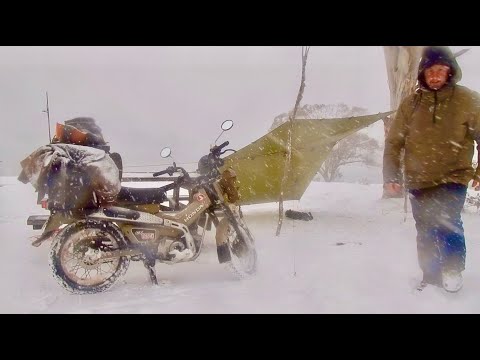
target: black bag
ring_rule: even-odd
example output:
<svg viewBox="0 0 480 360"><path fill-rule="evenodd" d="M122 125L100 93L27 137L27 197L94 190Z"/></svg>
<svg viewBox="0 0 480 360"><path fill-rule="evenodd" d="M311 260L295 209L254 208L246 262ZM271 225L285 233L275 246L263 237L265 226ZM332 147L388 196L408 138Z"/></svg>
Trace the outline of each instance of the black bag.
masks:
<svg viewBox="0 0 480 360"><path fill-rule="evenodd" d="M66 164L59 161L54 161L51 166L47 176L48 205L50 209L61 210L66 210L87 209L96 207L90 178L85 171L72 162Z"/></svg>
<svg viewBox="0 0 480 360"><path fill-rule="evenodd" d="M307 221L313 220L313 216L312 216L311 212L305 213L307 212L300 212L292 210L287 210L285 213L286 217L296 220L300 220Z"/></svg>

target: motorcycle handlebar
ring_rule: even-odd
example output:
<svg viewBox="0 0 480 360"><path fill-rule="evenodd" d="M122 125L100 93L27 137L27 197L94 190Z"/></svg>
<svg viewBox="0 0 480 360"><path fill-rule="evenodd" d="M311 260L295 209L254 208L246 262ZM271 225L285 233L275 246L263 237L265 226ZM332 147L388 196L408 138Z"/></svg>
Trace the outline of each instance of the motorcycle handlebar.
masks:
<svg viewBox="0 0 480 360"><path fill-rule="evenodd" d="M167 174L171 176L176 172L182 172L183 175L187 177L189 176L188 172L182 167L178 167L174 166L176 167L170 167L162 171L153 173L152 177L157 177L162 175Z"/></svg>
<svg viewBox="0 0 480 360"><path fill-rule="evenodd" d="M210 151L210 152L216 154L214 153L219 153L223 148L229 145L229 141L225 141L225 142L217 146L214 146Z"/></svg>
<svg viewBox="0 0 480 360"><path fill-rule="evenodd" d="M172 176L174 171L173 170L172 168L168 168L162 171L153 173L152 177L156 177L166 174L170 174L168 175Z"/></svg>
<svg viewBox="0 0 480 360"><path fill-rule="evenodd" d="M215 166L223 166L223 160L219 157L222 153L222 149L229 145L229 141L225 141L225 142L217 146L212 147L210 150L211 155L208 156L211 160ZM183 167L179 167L175 166L165 169L165 170L153 173L153 177L157 177L166 174L172 176L174 172L182 172L184 178L190 178L189 174ZM213 158L210 157L213 155Z"/></svg>

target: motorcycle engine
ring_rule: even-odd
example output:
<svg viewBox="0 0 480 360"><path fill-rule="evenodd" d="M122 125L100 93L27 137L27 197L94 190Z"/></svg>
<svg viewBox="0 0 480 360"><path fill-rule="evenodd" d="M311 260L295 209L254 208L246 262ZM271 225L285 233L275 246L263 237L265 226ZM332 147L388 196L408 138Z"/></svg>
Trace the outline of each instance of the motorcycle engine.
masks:
<svg viewBox="0 0 480 360"><path fill-rule="evenodd" d="M173 238L165 237L161 239L160 240L160 244L159 242L157 253L160 259L163 260L169 260L173 257L169 253L174 250L182 251L185 250L186 246L184 242Z"/></svg>

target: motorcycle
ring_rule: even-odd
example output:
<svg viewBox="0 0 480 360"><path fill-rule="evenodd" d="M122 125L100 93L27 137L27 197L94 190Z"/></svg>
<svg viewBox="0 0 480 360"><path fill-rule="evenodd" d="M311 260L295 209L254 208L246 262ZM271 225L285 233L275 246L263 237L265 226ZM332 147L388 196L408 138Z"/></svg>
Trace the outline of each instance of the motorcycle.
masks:
<svg viewBox="0 0 480 360"><path fill-rule="evenodd" d="M68 291L81 294L102 292L109 288L127 272L130 261L143 261L153 284L158 284L155 269L156 262L174 265L178 263L196 260L202 251L205 233L215 226L215 237L218 260L237 276L242 278L255 274L257 266L257 256L254 238L247 226L239 205L234 171L230 169L219 170L225 164L221 156L226 152L235 150L225 148L230 143L227 141L222 144L213 146L208 153L199 160L199 176L192 176L182 167L177 166L175 162L165 170L154 173L154 178L166 174L179 174L173 182L159 190L155 188L157 202L167 197L157 195L170 189L187 188L190 193L188 203L180 210L176 211L169 208L155 212L130 206L104 205L82 212L82 216L73 216L74 212L52 214L44 227L44 233L53 234L49 262L54 278ZM233 121L227 120L222 123L222 133L233 127ZM161 153L162 158L170 157L171 152L170 148L164 148Z"/></svg>

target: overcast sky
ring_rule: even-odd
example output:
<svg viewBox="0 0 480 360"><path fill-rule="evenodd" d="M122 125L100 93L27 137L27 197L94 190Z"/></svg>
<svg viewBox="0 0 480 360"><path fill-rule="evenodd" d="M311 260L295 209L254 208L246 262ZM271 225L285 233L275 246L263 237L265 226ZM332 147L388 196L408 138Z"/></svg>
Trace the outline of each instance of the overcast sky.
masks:
<svg viewBox="0 0 480 360"><path fill-rule="evenodd" d="M247 145L267 133L274 117L289 110L294 106L301 78L301 47L257 47L0 47L0 113L2 136L0 144L0 169L13 168L15 174L20 169L18 162L42 145L48 143L48 132L46 116L42 111L46 108L45 91L49 92L51 128L53 133L55 122L61 122L79 116L88 116L96 119L112 149L123 154L124 166L163 163L158 153L163 146L171 146L176 162L195 162L204 154L219 134L221 122L227 118L235 121L235 127L220 139L229 141L236 150ZM339 47L311 47L308 59L305 90L302 104L333 104L343 102L349 105L367 108L371 114L390 110L389 94L383 49L381 46L369 47ZM471 51L459 59L464 75L463 84L480 91L479 63L480 47L471 47ZM467 46L451 46L455 52Z"/></svg>

